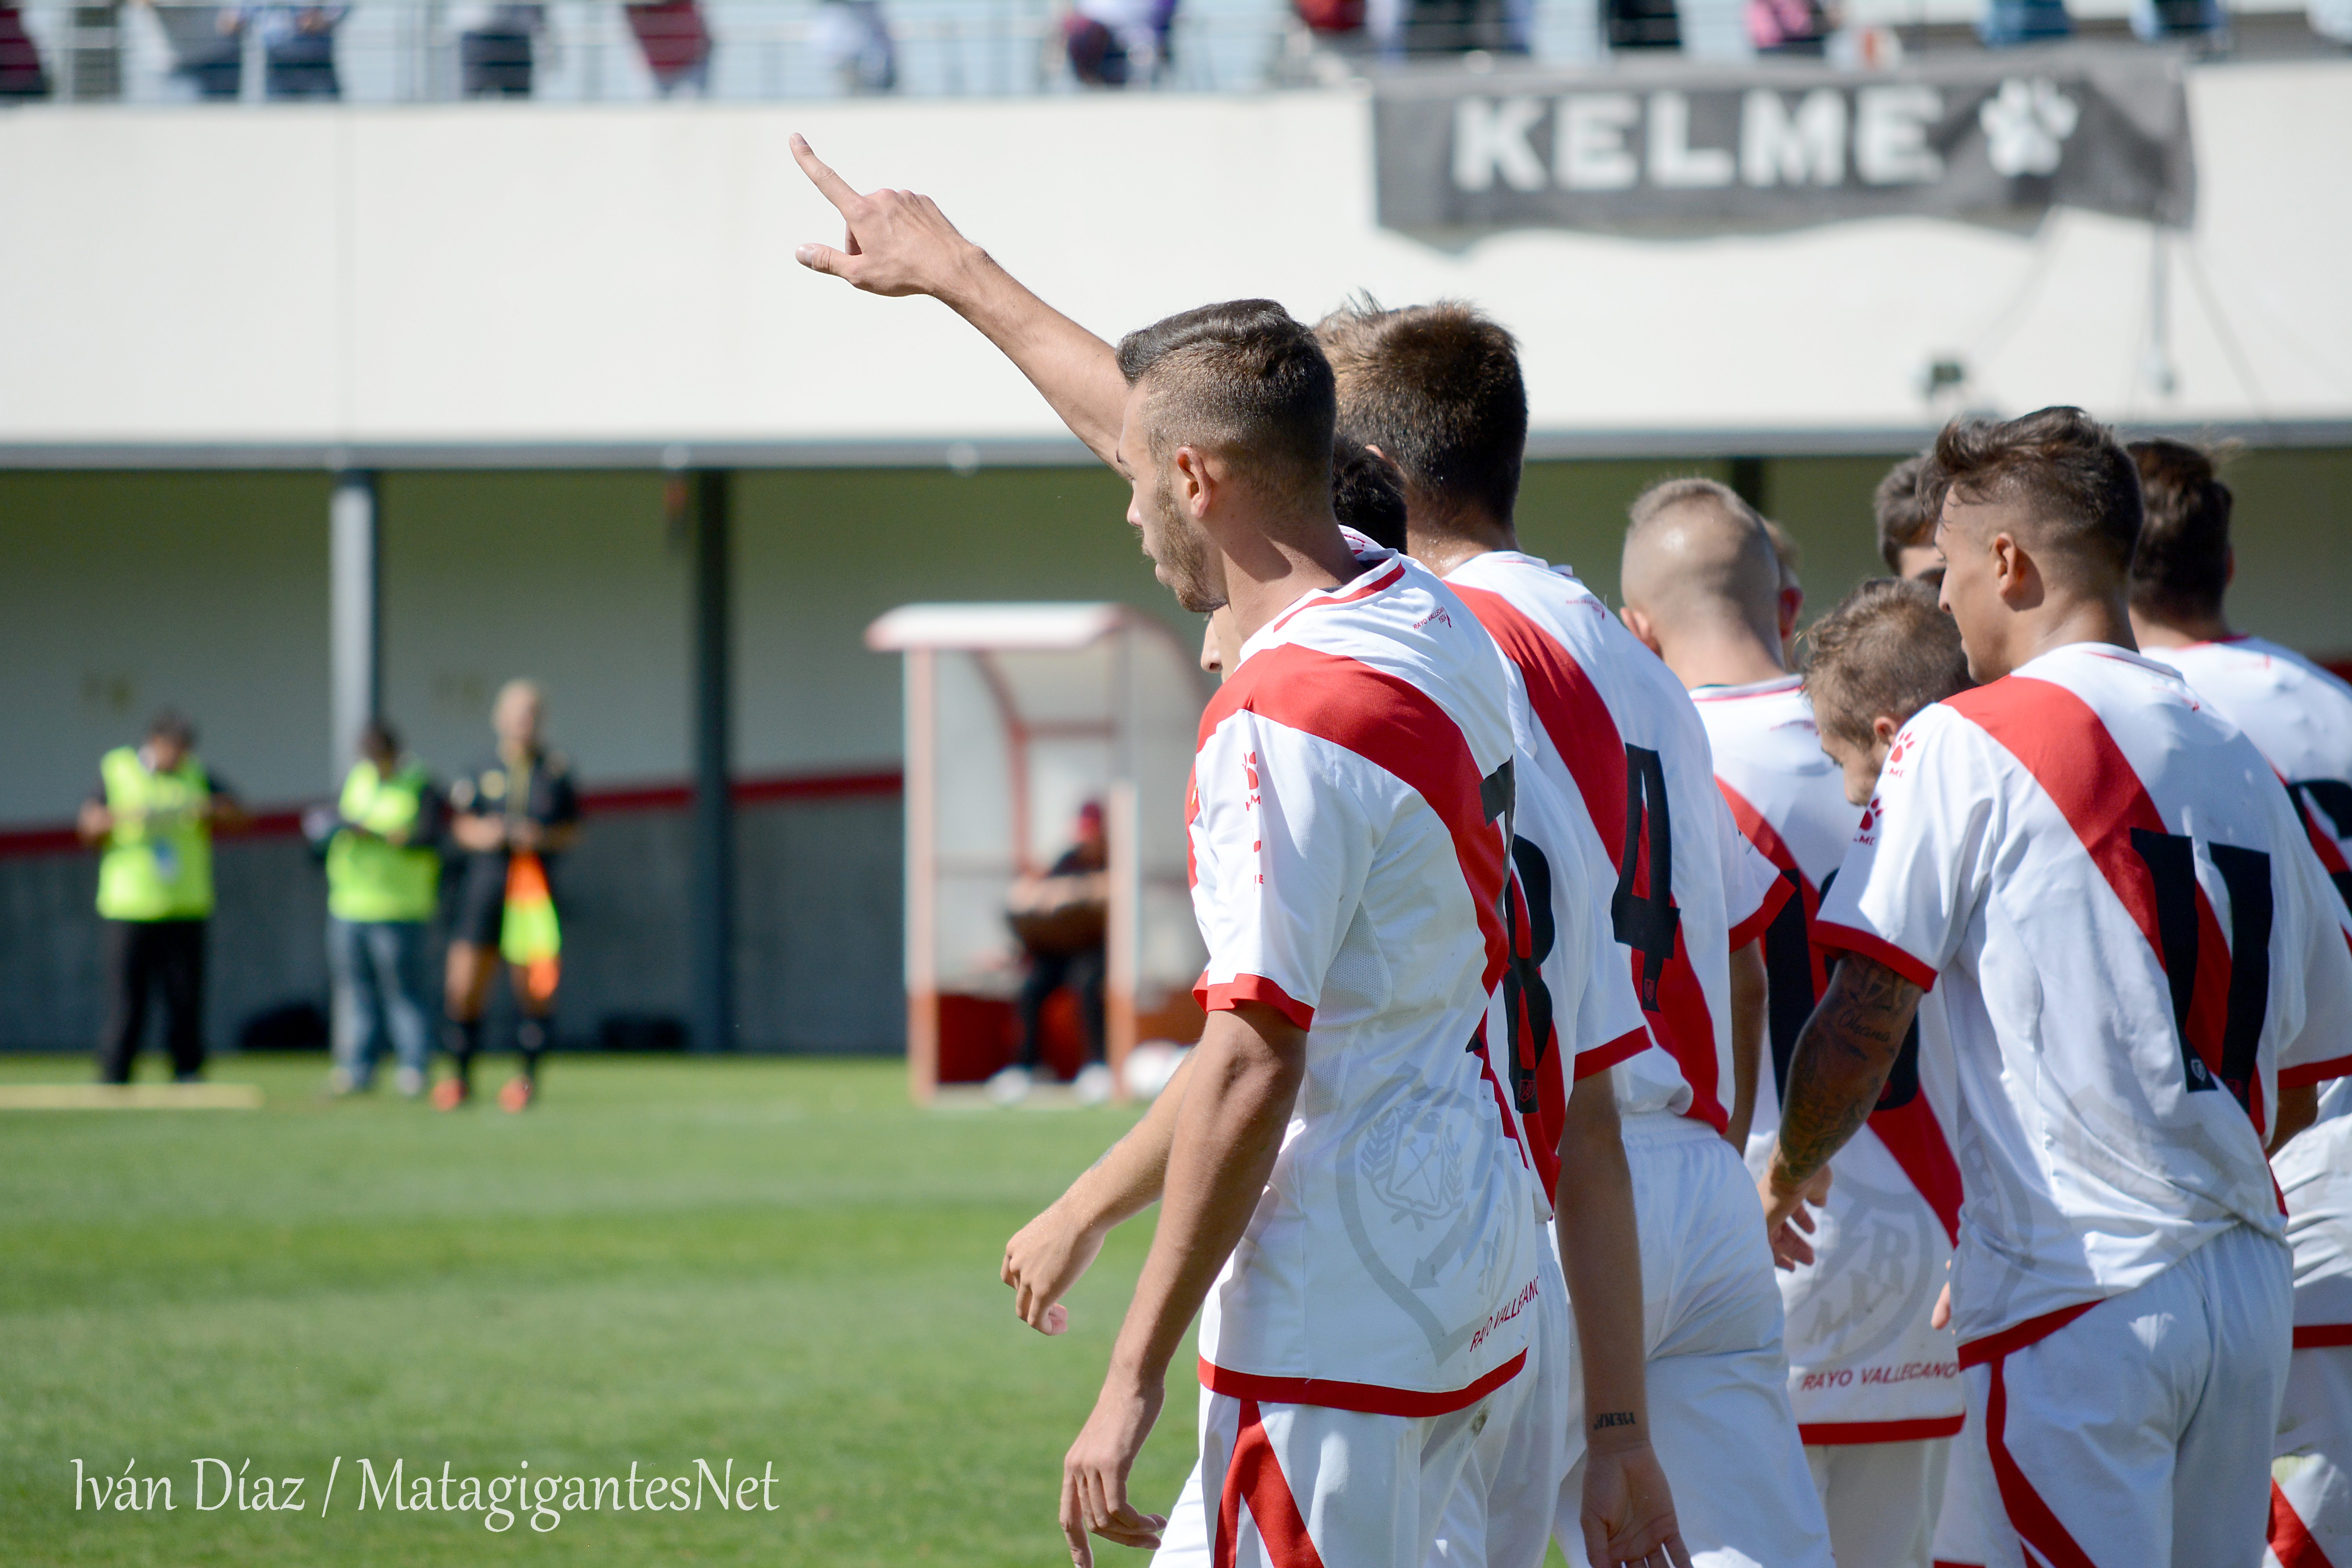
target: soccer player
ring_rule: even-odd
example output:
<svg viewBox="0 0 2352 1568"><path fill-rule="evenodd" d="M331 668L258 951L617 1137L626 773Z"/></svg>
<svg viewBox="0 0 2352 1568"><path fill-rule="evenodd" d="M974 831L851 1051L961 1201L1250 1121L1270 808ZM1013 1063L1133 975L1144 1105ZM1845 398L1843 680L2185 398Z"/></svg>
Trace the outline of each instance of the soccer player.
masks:
<svg viewBox="0 0 2352 1568"><path fill-rule="evenodd" d="M1930 1095L1921 1084L1916 1033L1864 1132L1840 1152L1809 1249L1779 1277L1787 1323L1788 1387L1838 1561L1895 1568L1927 1568L1952 1437L1965 1408L1950 1336L1929 1322L1958 1225L1959 1177ZM1624 622L1690 689L1711 744L1716 781L1742 832L1779 870L1792 894L1766 932L1772 1071L1764 1075L1746 1155L1758 1176L1778 1124L1780 1091L1799 1032L1826 981L1825 956L1811 943L1811 921L1853 835L1868 786L1853 800L1799 679L1780 664L1780 554L1762 520L1730 489L1706 479L1675 479L1654 486L1633 503L1621 574ZM1889 648L1889 676L1920 655Z"/></svg>
<svg viewBox="0 0 2352 1568"><path fill-rule="evenodd" d="M1924 454L1899 460L1881 479L1873 497L1878 546L1890 572L1898 577L1923 580L1933 584L1940 580L1943 561L1934 541L1937 517L1921 491L1921 477L1927 458Z"/></svg>
<svg viewBox="0 0 2352 1568"><path fill-rule="evenodd" d="M2053 407L2009 422L1956 421L1938 436L1927 479L1947 568L1939 602L1956 619L1977 689L1925 708L1900 730L1816 927L1816 942L1846 954L1797 1045L1762 1195L1775 1234L1877 1101L1924 994L1940 989L1958 1093L1955 1131L1967 1198L1951 1287L1982 1496L2000 1498L1995 1563L2245 1564L2268 1513L2267 1457L2288 1366L2292 1268L2264 1147L2311 1119L2315 1079L2351 1069L2352 960L2334 895L2286 792L2254 747L2161 665L2135 653L2126 602L2142 501L2131 458L2080 409Z"/></svg>
<svg viewBox="0 0 2352 1568"><path fill-rule="evenodd" d="M2290 649L2231 629L2221 609L2234 565L2229 535L2233 497L2206 454L2175 440L2153 440L2131 445L2147 512L2133 563L2130 618L2143 651L2177 669L2199 695L2242 730L2289 783L2340 891L2352 906L2352 877L2341 864L2352 847L2352 687ZM2273 1552L2284 1564L2298 1563L2297 1544L2307 1538L2331 1562L2352 1563L2352 1258L2341 1240L2352 1217L2352 1085L2338 1082L2322 1094L2318 1123L2276 1152L2273 1170L2284 1193L2295 1259L2294 1349L2278 1440L2271 1533Z"/></svg>
<svg viewBox="0 0 2352 1568"><path fill-rule="evenodd" d="M803 247L799 259L870 291L892 295L930 293L954 307L1016 362L1076 433L1107 460L1117 461L1125 392L1108 347L1035 299L955 231L929 199L892 191L860 197L796 141L794 155L849 222L850 247ZM1664 1560L1681 1552L1666 1488L1648 1443L1639 1354L1639 1307L1633 1266L1585 1269L1595 1277L1579 1312L1614 1310L1606 1324L1586 1326L1587 1401L1609 1420L1594 1439L1579 1538L1606 1563ZM1121 1195L1092 1172L1009 1246L1005 1272L1024 1320L1048 1330L1059 1323L1057 1300L1090 1261L1108 1227L1150 1201L1150 1184ZM1623 1183L1612 1189L1603 1173L1578 1201L1595 1211L1613 1207L1618 1220L1580 1228L1569 1249L1579 1258L1635 1259ZM1569 1118L1560 1143L1581 1138L1598 1149L1617 1147L1610 1096L1590 1092L1580 1097L1591 1114ZM1213 619L1207 637L1233 691L1248 642L1233 615ZM1153 1126L1161 1107L1187 1098L1178 1079L1130 1140L1146 1173L1169 1133ZM1218 1472L1217 1429L1204 1427L1204 1465L1188 1496ZM1205 1518L1192 1542L1171 1536L1170 1556L1212 1544ZM1533 1540L1538 1555L1550 1522L1548 1506ZM1435 1511L1426 1510L1422 1545L1437 1526ZM1538 1289L1535 1316L1557 1294Z"/></svg>
<svg viewBox="0 0 2352 1568"><path fill-rule="evenodd" d="M1543 1066L1533 1146L1546 1147L1597 1067L1611 1065L1640 1240L1644 1349L1654 1442L1667 1474L1705 1478L1675 1497L1682 1536L1699 1561L1827 1563L1827 1535L1786 1395L1781 1309L1769 1250L1755 1244L1740 1149L1753 1108L1764 1023L1760 934L1788 895L1787 884L1739 834L1714 783L1705 732L1681 683L1567 570L1519 551L1513 520L1525 444L1526 396L1514 341L1502 327L1458 303L1386 311L1368 303L1331 316L1318 328L1340 380L1342 438L1383 452L1406 481L1409 550L1445 578L1494 635L1511 665L1528 769L1584 811L1612 891L1610 918L1656 1045L1634 1039L1574 1058L1575 1089L1561 1092L1565 1057ZM1555 1533L1575 1561L1578 1434L1572 1434ZM1570 1271L1580 1331L1584 1320L1580 1280Z"/></svg>

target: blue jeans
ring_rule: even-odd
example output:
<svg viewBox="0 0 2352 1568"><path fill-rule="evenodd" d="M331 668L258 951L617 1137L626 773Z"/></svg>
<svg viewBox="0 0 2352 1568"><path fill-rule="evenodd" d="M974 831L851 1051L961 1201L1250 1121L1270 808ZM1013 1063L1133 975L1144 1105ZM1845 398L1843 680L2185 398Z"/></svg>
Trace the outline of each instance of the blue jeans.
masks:
<svg viewBox="0 0 2352 1568"><path fill-rule="evenodd" d="M353 922L330 917L328 947L332 989L332 1054L354 1088L365 1087L372 1079L387 1028L400 1066L423 1073L427 1068L430 1037L423 999L425 927L419 921Z"/></svg>

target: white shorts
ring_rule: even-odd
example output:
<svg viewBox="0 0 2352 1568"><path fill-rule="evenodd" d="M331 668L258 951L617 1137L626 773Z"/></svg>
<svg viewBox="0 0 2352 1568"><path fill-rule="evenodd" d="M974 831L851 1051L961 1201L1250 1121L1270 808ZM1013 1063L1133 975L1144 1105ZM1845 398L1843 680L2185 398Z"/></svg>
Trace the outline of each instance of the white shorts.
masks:
<svg viewBox="0 0 2352 1568"><path fill-rule="evenodd" d="M1703 1123L1664 1112L1627 1117L1623 1134L1634 1192L1643 1282L1647 1391L1653 1445L1673 1490L1681 1533L1697 1568L1832 1568L1829 1533L1788 1397L1782 1306L1754 1184L1731 1145ZM1558 1494L1553 1530L1569 1563L1585 1568L1580 1521L1584 1449L1580 1396L1570 1439L1572 1464Z"/></svg>
<svg viewBox="0 0 2352 1568"><path fill-rule="evenodd" d="M1573 1325L1557 1252L1549 1237L1538 1268L1538 1284L1526 1365L1513 1383L1523 1386L1511 1419L1490 1421L1474 1446L1445 1510L1440 1532L1427 1559L1428 1568L1538 1568L1552 1536L1555 1505L1572 1456L1582 1448L1582 1384Z"/></svg>
<svg viewBox="0 0 2352 1568"><path fill-rule="evenodd" d="M1422 1568L1469 1455L1488 1425L1509 1423L1521 1398L1518 1376L1464 1409L1435 1416L1381 1415L1301 1405L1262 1403L1202 1390L1200 1459L1172 1509L1154 1565L1164 1568Z"/></svg>
<svg viewBox="0 0 2352 1568"><path fill-rule="evenodd" d="M1990 1471L1970 1458L1984 1452L1980 1427L1975 1415L1966 1416L1961 1433L1948 1440L1947 1470L1934 1531L1932 1560L1937 1568L1986 1568L1990 1555L1988 1521L1998 1517L1998 1499L1980 1490L1990 1481Z"/></svg>
<svg viewBox="0 0 2352 1568"><path fill-rule="evenodd" d="M2329 1565L2352 1565L2352 1345L2294 1350L2271 1467L2270 1552L2264 1563L2282 1568L2315 1568L2314 1548Z"/></svg>
<svg viewBox="0 0 2352 1568"><path fill-rule="evenodd" d="M1951 1438L1895 1442L1807 1446L1805 1454L1827 1518L1832 1546L1838 1563L1880 1568L1932 1568L1931 1546L1945 1486Z"/></svg>
<svg viewBox="0 0 2352 1568"><path fill-rule="evenodd" d="M2141 1286L2098 1302L2052 1329L2044 1318L1962 1348L1969 1420L1984 1439L1969 1455L1982 1496L1998 1500L2001 1512L1987 1521L1988 1568L2023 1568L2028 1563L2122 1568L2252 1568L2270 1512L2269 1463L2288 1368L2292 1321L2291 1258L2284 1244L2242 1225L2225 1232Z"/></svg>

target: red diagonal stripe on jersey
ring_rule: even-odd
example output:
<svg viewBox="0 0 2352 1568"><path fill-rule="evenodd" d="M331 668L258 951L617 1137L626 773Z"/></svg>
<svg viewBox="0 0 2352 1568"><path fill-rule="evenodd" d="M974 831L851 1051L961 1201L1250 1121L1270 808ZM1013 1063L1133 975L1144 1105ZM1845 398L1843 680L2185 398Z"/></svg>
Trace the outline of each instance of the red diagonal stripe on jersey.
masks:
<svg viewBox="0 0 2352 1568"><path fill-rule="evenodd" d="M1357 659L1283 643L1255 655L1223 686L1203 714L1199 735L1203 742L1226 718L1243 710L1352 752L1410 786L1433 809L1451 837L1485 943L1484 987L1490 994L1506 967L1507 944L1499 912L1505 884L1506 848L1498 825L1488 824L1482 801L1483 775L1457 724L1432 697L1402 679Z"/></svg>
<svg viewBox="0 0 2352 1568"><path fill-rule="evenodd" d="M1627 807L1626 756L1621 732L1603 698L1570 652L1503 595L1488 590L1449 583L1521 674L1531 710L1570 771L1614 870L1622 870ZM1673 951L1660 976L1658 1009L1645 1012L1657 1042L1674 1056L1695 1093L1688 1115L1723 1131L1728 1117L1717 1095L1719 1073L1713 1020L1678 923ZM1637 858L1635 891L1647 896L1647 834L1643 834ZM1530 1142L1557 1148L1559 1126L1539 1124ZM1639 995L1640 954L1627 954Z"/></svg>
<svg viewBox="0 0 2352 1568"><path fill-rule="evenodd" d="M2129 763L2090 705L2061 685L2033 678L2012 676L1946 700L1946 703L1982 729L2023 764L2073 827L2084 848L2146 937L2160 968L2164 963L2154 878L2131 839L2134 828L2162 835L2170 832ZM2201 885L2197 892L2198 963L2184 1034L2219 1081L2231 968L2228 942ZM2250 1113L2259 1130L2266 1120L2259 1100L2249 1100Z"/></svg>
<svg viewBox="0 0 2352 1568"><path fill-rule="evenodd" d="M1947 1139L1923 1089L1903 1106L1873 1111L1867 1124L1936 1215L1951 1243L1956 1246L1963 1182ZM1737 790L1718 777L1717 784L1741 832L1775 868L1795 876L1811 954L1812 1001L1817 1002L1826 988L1828 962L1832 952L1811 941L1821 896L1772 825Z"/></svg>
<svg viewBox="0 0 2352 1568"><path fill-rule="evenodd" d="M2272 1482L2268 1535L2268 1545L2284 1568L2334 1568L2329 1560L2275 1481Z"/></svg>
<svg viewBox="0 0 2352 1568"><path fill-rule="evenodd" d="M1258 1403L1245 1400L1241 1403L1241 1423L1221 1491L1213 1561L1217 1568L1232 1568L1237 1559L1240 1511L1246 1507L1265 1545L1268 1561L1276 1568L1324 1568L1264 1426Z"/></svg>
<svg viewBox="0 0 2352 1568"><path fill-rule="evenodd" d="M1601 841L1614 855L1626 821L1625 752L1620 732L1603 698L1570 651L1505 597L1494 591L1448 583L1521 673L1531 709L1570 771Z"/></svg>

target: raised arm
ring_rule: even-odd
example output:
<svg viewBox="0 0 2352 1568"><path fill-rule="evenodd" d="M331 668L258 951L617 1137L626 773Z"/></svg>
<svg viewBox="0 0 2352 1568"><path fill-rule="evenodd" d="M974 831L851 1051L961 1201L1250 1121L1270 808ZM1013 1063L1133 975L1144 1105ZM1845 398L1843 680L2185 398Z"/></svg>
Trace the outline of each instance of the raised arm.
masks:
<svg viewBox="0 0 2352 1568"><path fill-rule="evenodd" d="M1804 1199L1818 1195L1832 1156L1860 1129L1874 1108L1924 993L1922 987L1884 964L1857 953L1848 953L1834 970L1826 993L1800 1034L1790 1062L1779 1134L1759 1188L1776 1259L1811 1261L1811 1247L1788 1231Z"/></svg>
<svg viewBox="0 0 2352 1568"><path fill-rule="evenodd" d="M1128 388L1110 345L1044 302L955 228L931 198L898 189L859 194L816 156L804 139L794 133L790 142L793 156L812 182L842 215L847 230L842 248L811 243L797 247L796 260L814 270L837 277L862 290L889 297L929 295L946 304L982 333L1021 370L1069 427L1102 461L1113 465Z"/></svg>
<svg viewBox="0 0 2352 1568"><path fill-rule="evenodd" d="M1127 1477L1164 1402L1166 1373L1184 1333L1255 1212L1272 1172L1305 1070L1306 1034L1269 1005L1251 1003L1213 1014L1189 1064L1191 1079L1177 1114L1167 1162L1160 1221L1117 1342L1097 1405L1066 1458L1061 1519L1075 1563L1090 1563L1087 1531L1129 1546L1157 1546L1161 1519L1139 1514L1127 1500Z"/></svg>

